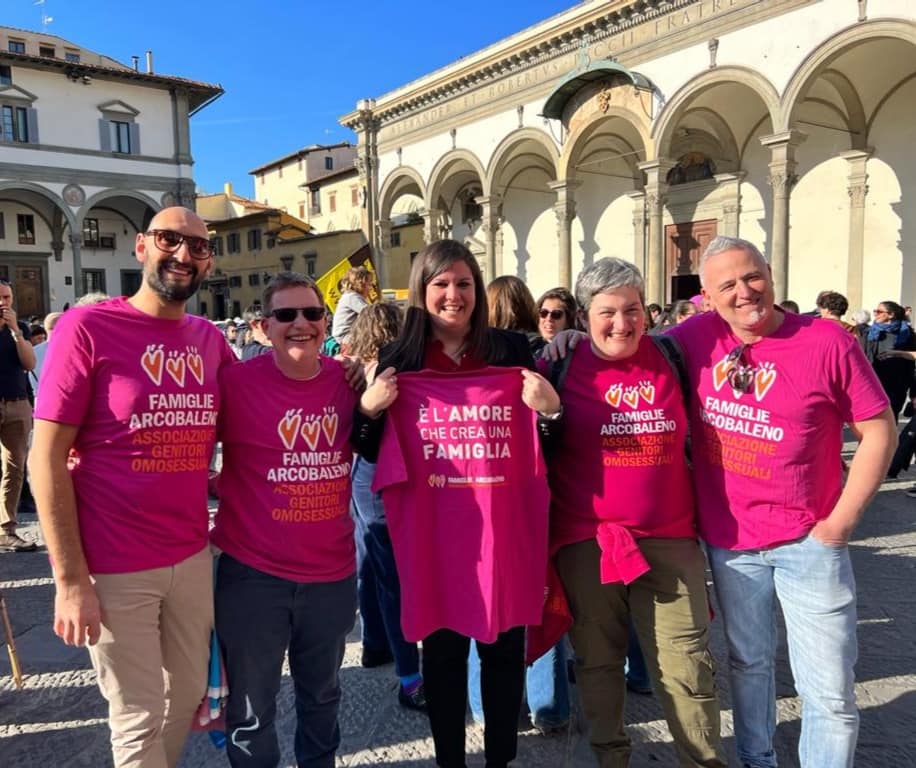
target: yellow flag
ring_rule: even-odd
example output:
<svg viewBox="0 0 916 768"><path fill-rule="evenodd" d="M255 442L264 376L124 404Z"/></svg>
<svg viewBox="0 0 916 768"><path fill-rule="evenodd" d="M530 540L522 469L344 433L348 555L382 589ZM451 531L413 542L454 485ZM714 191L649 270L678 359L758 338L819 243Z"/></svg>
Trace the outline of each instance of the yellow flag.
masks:
<svg viewBox="0 0 916 768"><path fill-rule="evenodd" d="M336 310L336 307L341 295L340 283L346 275L352 265L349 258L345 258L335 265L316 281L323 294L326 304L332 313Z"/></svg>

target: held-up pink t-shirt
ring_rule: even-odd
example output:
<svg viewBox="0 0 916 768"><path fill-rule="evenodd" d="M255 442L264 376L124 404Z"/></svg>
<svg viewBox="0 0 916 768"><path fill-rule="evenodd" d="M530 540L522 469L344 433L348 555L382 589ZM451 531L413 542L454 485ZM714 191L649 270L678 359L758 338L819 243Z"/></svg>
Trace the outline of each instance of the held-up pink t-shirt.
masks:
<svg viewBox="0 0 916 768"><path fill-rule="evenodd" d="M80 427L74 444L79 460L72 471L82 543L90 573L125 573L173 565L200 551L208 543L207 479L215 438L219 402L217 372L236 361L220 332L208 320L187 314L180 320L159 319L142 313L121 297L94 306L74 308L66 312L55 327L42 373L36 418Z"/></svg>
<svg viewBox="0 0 916 768"><path fill-rule="evenodd" d="M219 481L220 501L212 537L214 544L244 564L274 576L302 583L338 581L355 572L354 528L349 512L352 451L349 441L357 395L346 382L342 365L331 358L321 358L321 371L315 378L301 381L288 378L277 369L273 354L265 354L223 371L220 380L222 399L219 433L223 446L223 464Z"/></svg>
<svg viewBox="0 0 916 768"><path fill-rule="evenodd" d="M727 378L729 365L726 359L741 343L716 313L704 313L670 330L682 347L695 396L691 400L691 444L701 537L714 546L737 550L765 548L800 538L831 512L841 492L842 424L876 417L889 402L855 338L836 323L786 312L782 324L772 335L744 348L744 362L753 368L753 384L746 394L732 389Z"/></svg>
<svg viewBox="0 0 916 768"><path fill-rule="evenodd" d="M597 357L586 339L575 348L560 394L564 410L562 439L550 464L551 510L551 549L597 537L603 552L614 542L601 543L612 530L606 523L620 525L635 537L695 537L695 504L684 452L687 423L681 388L670 365L648 336L642 337L636 354L626 360L614 362ZM620 577L601 580L628 581L624 559L625 553L616 558Z"/></svg>
<svg viewBox="0 0 916 768"><path fill-rule="evenodd" d="M417 642L442 627L483 642L494 642L498 634L513 627L540 623L545 587L549 493L536 427L536 414L521 401L522 376L519 368L490 367L468 372L445 373L426 371L398 374L398 398L388 410L373 489L381 490L402 588L402 628L406 639Z"/></svg>

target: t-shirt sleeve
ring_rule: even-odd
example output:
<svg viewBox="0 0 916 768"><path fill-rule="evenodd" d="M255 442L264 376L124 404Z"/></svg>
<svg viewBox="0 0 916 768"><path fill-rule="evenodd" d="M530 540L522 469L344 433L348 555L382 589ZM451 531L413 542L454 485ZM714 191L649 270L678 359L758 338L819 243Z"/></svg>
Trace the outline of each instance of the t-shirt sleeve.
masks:
<svg viewBox="0 0 916 768"><path fill-rule="evenodd" d="M376 470L372 486L373 492L381 492L384 488L407 481L408 477L405 459L397 428L398 409L393 408L388 410L385 426L377 459Z"/></svg>
<svg viewBox="0 0 916 768"><path fill-rule="evenodd" d="M82 322L83 318L79 313L69 313L70 317L65 314L55 327L42 368L35 418L73 425L82 424L90 402L92 387L91 379L94 357L93 343Z"/></svg>
<svg viewBox="0 0 916 768"><path fill-rule="evenodd" d="M888 406L889 401L872 367L867 360L855 338L845 333L841 334L837 333L832 340L832 369L834 373L830 382L830 387L843 419L846 423L866 420L875 417Z"/></svg>

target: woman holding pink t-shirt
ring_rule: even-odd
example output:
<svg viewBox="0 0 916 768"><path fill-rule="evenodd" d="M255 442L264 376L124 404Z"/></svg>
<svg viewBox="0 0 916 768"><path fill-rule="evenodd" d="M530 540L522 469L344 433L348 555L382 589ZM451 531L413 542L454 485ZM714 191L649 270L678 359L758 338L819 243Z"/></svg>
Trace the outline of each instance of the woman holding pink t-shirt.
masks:
<svg viewBox="0 0 916 768"><path fill-rule="evenodd" d="M682 766L725 766L718 756L720 718L708 641L709 613L705 583L705 560L696 538L694 499L685 457L687 422L681 385L673 367L653 338L645 334L646 318L643 277L630 262L604 257L585 269L578 278L575 291L588 336L568 354L561 392L563 422L560 440L548 460L552 496L550 546L575 621L569 635L577 656L577 680L585 714L591 725L591 745L601 766L627 766L631 747L624 728L625 676L629 621L634 623L656 693L662 705Z"/></svg>
<svg viewBox="0 0 916 768"><path fill-rule="evenodd" d="M490 510L472 506L441 511L413 498L405 505L389 505L389 490L382 491L402 584L402 611L413 619L423 597L429 597L428 585L409 577L423 570L413 567L418 559L430 565L423 578L437 586L436 599L446 606L460 606L468 595L485 592L512 614L514 603L532 604L528 593L534 590L533 614L507 627L498 622L492 637L456 628L466 616L444 609L438 613L451 619L440 623L428 620L431 611L419 617L416 627L424 627L422 669L437 765L441 768L465 768L465 722L467 707L467 661L472 635L480 656L485 733L485 755L488 768L504 768L516 756L517 726L524 681L525 623L539 618L544 584L535 582L546 570L547 487L542 476L542 509L526 508L522 499L528 477L535 477L535 469L527 466L516 487L508 481L493 494L514 494L518 508L498 508L501 526L486 527ZM544 378L533 371L533 360L524 335L488 327L486 290L478 264L465 245L448 239L430 244L416 257L409 280L409 305L404 331L396 342L383 348L379 356L379 374L361 399L361 410L372 417L361 424L357 415L356 448L374 462L383 427L386 439L393 435L398 384L396 374L425 370L452 378L442 388L485 388L488 380L508 377L491 367L520 367L522 382L513 379L522 403L547 418L559 412L559 398ZM469 524L441 547L431 535L434 551L406 546L398 531L443 528L459 516ZM523 584L524 595L512 593L519 568L534 575ZM513 567L497 568L497 557L515 548ZM402 404L409 393L406 375L402 377ZM404 622L404 632L409 640L414 622ZM394 405L391 415L380 419L384 410ZM464 557L471 550L480 554L477 559ZM506 519L517 520L517 524L507 527ZM379 460L379 474L388 468Z"/></svg>

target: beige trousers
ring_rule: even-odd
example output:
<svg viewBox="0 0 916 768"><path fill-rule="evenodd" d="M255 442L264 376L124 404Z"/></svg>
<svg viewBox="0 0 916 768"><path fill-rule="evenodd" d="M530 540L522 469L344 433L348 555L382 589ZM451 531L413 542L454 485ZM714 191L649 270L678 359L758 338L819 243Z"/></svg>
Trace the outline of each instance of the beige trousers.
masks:
<svg viewBox="0 0 916 768"><path fill-rule="evenodd" d="M108 702L113 759L116 768L172 768L176 766L190 729L192 718L206 691L211 631L213 624L213 562L209 547L174 566L131 573L94 575L93 580L101 604L102 630L99 642L89 649L101 692Z"/></svg>

